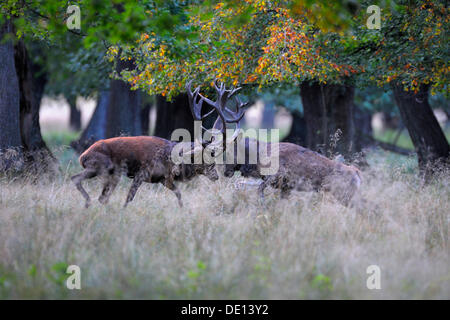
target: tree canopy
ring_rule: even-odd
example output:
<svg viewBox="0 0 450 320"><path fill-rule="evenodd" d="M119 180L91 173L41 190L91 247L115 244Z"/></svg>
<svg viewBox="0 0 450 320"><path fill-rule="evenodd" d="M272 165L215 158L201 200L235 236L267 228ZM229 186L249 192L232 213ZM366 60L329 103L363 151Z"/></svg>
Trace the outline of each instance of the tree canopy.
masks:
<svg viewBox="0 0 450 320"><path fill-rule="evenodd" d="M144 33L135 45L129 46L123 51L122 59L132 59L136 60L137 70L123 73L124 77L136 88L143 88L152 94L159 93L170 97L184 89L184 84L190 79L194 79L196 83L209 84L216 78L230 85L247 85L268 86L276 82L297 82L309 79L325 82L339 80L357 71L351 65L340 63L339 55L326 55L326 43L320 38L321 30L307 21L306 16L294 15L285 1L275 1L271 2L248 0L232 6L218 3L211 14L202 14L198 7L191 8L188 21L182 28L197 31L192 38L186 40L185 54L181 54L173 44L162 39L155 33ZM238 17L249 16L244 23L229 23ZM118 54L118 47L112 47L109 52L111 59Z"/></svg>
<svg viewBox="0 0 450 320"><path fill-rule="evenodd" d="M365 65L365 71L361 80L371 83L375 83L379 86L395 84L401 85L408 91L418 92L421 85L431 85L433 94L439 92L449 95L448 85L450 68L449 63L449 55L450 49L448 41L449 23L449 9L445 1L396 1L397 5L390 10L382 10L383 27L380 31L367 29L360 23L355 24L353 28L356 37L355 41L349 41L349 58L357 64Z"/></svg>
<svg viewBox="0 0 450 320"><path fill-rule="evenodd" d="M365 0L349 21L350 28L341 30L325 29L312 18L312 9L306 7L303 12L297 8L303 1L275 1L247 0L238 3L218 2L211 11L195 4L185 8L188 21L176 27L188 31L190 36L181 42L168 41L154 32L143 33L136 43L128 46L121 51L122 59L135 59L137 70L122 73L124 78L136 88L141 88L152 94L160 94L170 97L182 91L188 79L194 79L196 84L209 84L216 78L230 85L242 85L269 86L274 83L297 83L307 80L317 81L321 83L358 81L363 85L375 84L383 86L395 80L409 90L417 91L420 84L432 83L433 91L447 91L448 71L448 42L444 40L448 25L448 9L443 2L419 1L397 1L396 5L384 9L381 14L383 27L379 30L370 30L365 26L368 15L364 9L370 4ZM109 49L111 59L119 53L117 46Z"/></svg>

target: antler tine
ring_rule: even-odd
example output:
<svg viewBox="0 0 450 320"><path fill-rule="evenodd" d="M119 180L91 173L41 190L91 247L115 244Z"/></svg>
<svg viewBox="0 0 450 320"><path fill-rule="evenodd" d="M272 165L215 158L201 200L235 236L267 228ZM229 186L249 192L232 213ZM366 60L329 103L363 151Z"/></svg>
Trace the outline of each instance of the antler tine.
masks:
<svg viewBox="0 0 450 320"><path fill-rule="evenodd" d="M224 135L222 143L224 151L226 147L227 140L226 135L226 127L227 123L236 123L235 131L231 139L232 142L238 135L240 131L240 121L243 117L245 113L244 109L248 103L243 104L238 97L234 96L241 88L226 89L225 85L222 81L219 86L217 78L214 81L214 86L217 93L217 99L213 101L203 96L200 92L200 87L197 87L193 93L191 87L192 81L189 81L186 86L188 93L191 110L196 120L202 120L217 110L218 117L214 124L213 129L218 130ZM226 107L226 103L233 95L236 102L236 111L233 111ZM202 102L206 102L213 109L202 117L201 112ZM209 147L217 147L221 144L221 140L214 141L214 138L209 145ZM197 103L196 101L199 96L200 99Z"/></svg>
<svg viewBox="0 0 450 320"><path fill-rule="evenodd" d="M223 121L219 114L211 130L208 130L208 132L212 134L212 137L211 142L208 146L208 148L213 149L219 148L222 144L223 146L223 141L214 139L214 134L218 131L222 133L227 129L225 128L224 130Z"/></svg>
<svg viewBox="0 0 450 320"><path fill-rule="evenodd" d="M216 77L213 83L214 83L214 86L217 92L218 91L219 93L220 90L218 86L217 85L218 80Z"/></svg>
<svg viewBox="0 0 450 320"><path fill-rule="evenodd" d="M198 86L193 93L191 87L192 81L191 79L186 85L186 89L188 97L189 104L194 120L200 121L204 119L208 116L213 112L216 110L214 108L202 117L201 113L203 102L206 98L202 96L199 92L200 92L200 86ZM204 141L200 135L200 137L196 136L195 138L194 136L195 143L196 145L201 144L199 145L204 145L208 143ZM200 95L200 99L197 103L197 99Z"/></svg>
<svg viewBox="0 0 450 320"><path fill-rule="evenodd" d="M243 88L240 87L236 87L238 88L231 89L229 94L229 98L236 94L238 92Z"/></svg>
<svg viewBox="0 0 450 320"><path fill-rule="evenodd" d="M240 123L238 122L237 121L235 130L234 132L231 138L230 137L230 142L235 140L239 134L240 132Z"/></svg>
<svg viewBox="0 0 450 320"><path fill-rule="evenodd" d="M225 110L229 113L233 115L237 115L233 118L228 118L226 119L227 123L236 123L240 121L243 117L245 114L245 110L244 110L248 105L250 103L246 102L247 103L242 103L240 99L236 96L234 98L236 102L236 111L233 111L228 108L225 108Z"/></svg>
<svg viewBox="0 0 450 320"><path fill-rule="evenodd" d="M191 87L192 81L191 79L186 85L186 89L188 97L191 112L195 120L201 120L204 118L201 116L201 112L203 101L204 101L204 97L200 95L200 99L198 102L196 101L198 96L199 96L200 86L198 86L193 93Z"/></svg>
<svg viewBox="0 0 450 320"><path fill-rule="evenodd" d="M202 115L202 120L206 118L216 110L214 108L211 110L203 116Z"/></svg>
<svg viewBox="0 0 450 320"><path fill-rule="evenodd" d="M231 89L226 89L225 87L225 83L221 81L220 88L217 86L218 80L219 79L215 78L214 82L214 86L216 90L216 91L221 92L228 92L228 97L230 97L236 93L240 90L241 90L241 87L239 87Z"/></svg>

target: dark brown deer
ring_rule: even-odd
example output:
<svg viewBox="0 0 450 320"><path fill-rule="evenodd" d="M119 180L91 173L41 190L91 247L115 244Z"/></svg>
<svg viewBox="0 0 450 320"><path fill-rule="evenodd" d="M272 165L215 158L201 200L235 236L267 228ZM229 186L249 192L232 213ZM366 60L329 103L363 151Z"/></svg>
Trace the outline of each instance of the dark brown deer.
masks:
<svg viewBox="0 0 450 320"><path fill-rule="evenodd" d="M259 195L264 199L264 190L268 185L281 191L281 197L286 198L293 189L300 191L319 191L321 190L329 192L343 205L348 206L351 200L360 186L361 182L361 173L355 166L349 166L339 162L331 160L313 151L298 145L291 143L266 143L249 138L239 139L235 147L234 158L225 165L224 175L230 177L238 170L243 177L249 177L258 178L263 180L259 187ZM261 174L261 169L268 164L262 162L260 155L263 148L266 148L268 154L270 155L272 149L276 147L279 156L278 161L279 169L275 174L265 175ZM241 159L245 159L243 163L238 163L237 158L240 151L246 154L241 155ZM256 161L250 161L250 159L256 159Z"/></svg>
<svg viewBox="0 0 450 320"><path fill-rule="evenodd" d="M178 199L180 207L182 207L181 195L174 182L179 181L187 181L198 175L202 174L214 181L218 179L217 173L214 164L175 164L171 158L172 151L177 143L159 137L143 136L136 137L119 137L97 141L79 157L79 161L84 170L71 178L85 199L87 208L90 203L90 197L81 184L83 180L93 178L97 176L103 177L104 181L103 191L98 199L102 204L106 204L119 181L122 173L133 179L126 201L125 206L133 199L138 189L143 182L152 183L160 183L174 192Z"/></svg>
<svg viewBox="0 0 450 320"><path fill-rule="evenodd" d="M330 192L338 201L347 206L361 184L361 175L359 170L355 167L331 160L313 151L292 143L264 143L251 138L243 138L237 139L239 135L239 122L245 114L244 108L248 104L243 104L235 95L241 88L227 90L222 82L220 88L215 80L214 85L217 92L217 98L214 102L199 93L199 87L192 93L189 82L186 87L193 115L196 120L203 120L209 113L204 116L201 115L201 106L204 101L215 110L219 115L214 126L223 135L222 150L226 152L225 176L231 176L236 171L240 171L242 176L258 178L263 180L259 187L259 195L264 198L264 189L269 185L280 190L283 198L288 196L291 190L295 189L299 191L317 191L321 190ZM266 160L272 160L271 156L277 156L278 170L268 175L265 170L272 165ZM227 139L225 129L227 124L237 124L231 139ZM236 112L227 107L227 103L230 98L234 98L236 105ZM228 150L232 144L234 149L230 159ZM217 148L219 144L215 143L208 146ZM202 144L206 143L202 139Z"/></svg>
<svg viewBox="0 0 450 320"><path fill-rule="evenodd" d="M214 182L218 177L214 162L210 163L192 161L198 152L204 153L204 147L209 147L214 158L214 150L218 148L219 140L204 141L199 137L195 137L196 143L189 143L187 150L181 157L191 157L191 161L176 164L171 157L175 148L180 146L177 142L169 141L158 137L140 136L138 137L119 137L97 141L80 156L79 161L84 170L71 178L77 188L82 194L86 201L86 208L90 203L90 197L81 184L84 180L100 176L104 178L103 190L98 200L103 204L107 203L119 180L122 173L133 179L126 201L125 206L133 199L138 189L143 182L154 183L161 183L166 187L174 192L178 199L180 207L182 206L181 195L174 182L191 180L195 176L203 174ZM202 120L215 111L219 114L213 129L218 130L226 136L226 122L236 123L238 128L244 112L242 108L246 105L241 103L239 99L235 98L239 102L236 113L225 107L226 101L240 89L226 90L223 84L218 89L218 99L215 103L199 94L199 87L192 93L191 88L191 81L186 85L191 111L195 120ZM202 105L205 100L212 108L208 113L202 116ZM232 118L225 117L224 112L231 114ZM185 148L178 148L183 153ZM197 144L201 140L201 145Z"/></svg>

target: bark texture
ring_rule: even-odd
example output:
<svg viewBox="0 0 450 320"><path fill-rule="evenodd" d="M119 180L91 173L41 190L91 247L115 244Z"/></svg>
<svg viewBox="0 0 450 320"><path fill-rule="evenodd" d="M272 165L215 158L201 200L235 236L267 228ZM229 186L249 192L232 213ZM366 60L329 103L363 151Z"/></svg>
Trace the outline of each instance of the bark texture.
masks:
<svg viewBox="0 0 450 320"><path fill-rule="evenodd" d="M354 110L355 134L355 146L354 148L357 153L363 150L363 148L373 145L373 141L370 141L370 137L373 137L373 132L371 124L372 113L367 110L361 108L355 105Z"/></svg>
<svg viewBox="0 0 450 320"><path fill-rule="evenodd" d="M21 163L20 151L22 146L20 132L20 95L19 86L14 59L14 47L11 41L1 42L0 43L0 133L0 152L4 153L8 149L15 149L20 152L16 155L10 154L3 154L0 160L0 170L3 171L11 168L13 165ZM5 35L12 32L12 25L11 21L7 21L2 25L0 25L0 40L3 40Z"/></svg>
<svg viewBox="0 0 450 320"><path fill-rule="evenodd" d="M81 130L81 112L77 107L76 101L76 97L74 96L70 96L72 97L66 97L68 103L70 108L69 125L69 126L73 131L77 131Z"/></svg>
<svg viewBox="0 0 450 320"><path fill-rule="evenodd" d="M304 82L300 84L301 96L304 112L304 118L306 125L306 147L312 150L324 152L326 149L327 134L326 125L327 121L326 104L324 90L322 86L315 82Z"/></svg>
<svg viewBox="0 0 450 320"><path fill-rule="evenodd" d="M419 169L426 177L430 177L441 165L448 167L450 162L450 146L428 102L429 92L429 86L424 85L420 89L418 93L404 91L402 86L393 86L394 94L397 105L399 109L402 120L408 131L417 153Z"/></svg>
<svg viewBox="0 0 450 320"><path fill-rule="evenodd" d="M173 98L170 102L160 95L156 97L156 105L157 109L156 122L154 134L156 136L170 140L172 133L175 129L183 128L189 131L193 142L194 136L194 120L189 107L188 98L186 94L181 94Z"/></svg>
<svg viewBox="0 0 450 320"><path fill-rule="evenodd" d="M21 40L15 46L15 61L16 71L18 78L20 93L20 122L21 140L27 165L29 166L28 170L39 171L46 171L52 168L55 160L42 137L39 119L39 114L40 106L45 86L47 82L47 78L40 65L33 62L25 45Z"/></svg>
<svg viewBox="0 0 450 320"><path fill-rule="evenodd" d="M144 103L142 108L141 109L141 126L143 135L149 135L150 129L150 111L152 107L152 104L147 102L148 103Z"/></svg>
<svg viewBox="0 0 450 320"><path fill-rule="evenodd" d="M354 87L345 85L327 84L322 85L316 82L304 82L300 84L302 102L304 110L304 119L306 123L306 146L310 149L320 152L326 155L338 153L349 159L355 151L354 138Z"/></svg>
<svg viewBox="0 0 450 320"><path fill-rule="evenodd" d="M119 136L138 136L143 135L142 124L142 100L141 93L136 90L132 90L129 84L121 80L113 79L110 83L110 89L106 90L100 91L96 109L89 123L83 132L79 140L72 142L71 146L80 154L96 141ZM116 70L118 73L126 69L130 70L135 67L132 61L126 61L118 60Z"/></svg>
<svg viewBox="0 0 450 320"><path fill-rule="evenodd" d="M107 116L106 137L127 136L137 136L142 135L141 114L142 101L140 92L136 90L132 90L129 84L121 80L115 79L110 82L110 94L107 112ZM118 60L116 70L118 73L126 69L131 70L135 67L132 61L128 61Z"/></svg>
<svg viewBox="0 0 450 320"><path fill-rule="evenodd" d="M83 152L96 141L107 138L106 134L107 118L106 119L109 102L109 90L104 90L99 92L97 100L97 105L91 118L88 124L77 141L72 141L71 146L79 153Z"/></svg>

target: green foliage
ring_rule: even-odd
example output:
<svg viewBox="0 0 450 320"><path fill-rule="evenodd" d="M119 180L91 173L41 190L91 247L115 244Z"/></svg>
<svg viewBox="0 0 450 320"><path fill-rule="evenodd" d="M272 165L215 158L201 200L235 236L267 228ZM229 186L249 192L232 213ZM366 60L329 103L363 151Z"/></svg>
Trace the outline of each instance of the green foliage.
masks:
<svg viewBox="0 0 450 320"><path fill-rule="evenodd" d="M92 96L100 90L109 88L109 84L111 69L111 64L104 59L106 48L100 43L91 46L89 50L82 47L71 46L71 41L78 41L77 36L71 35L66 35L69 41L41 48L40 57L44 72L48 73L45 91L48 95L56 96L61 94L68 98L73 98L77 96L82 96L87 97Z"/></svg>
<svg viewBox="0 0 450 320"><path fill-rule="evenodd" d="M30 277L35 278L37 274L37 269L35 264L33 264L29 267L28 271L28 275L30 275Z"/></svg>
<svg viewBox="0 0 450 320"><path fill-rule="evenodd" d="M26 42L28 47L33 50L32 58L41 65L48 76L48 84L45 92L52 95L62 94L69 98L77 95L88 96L94 94L97 90L106 88L113 67L103 59L105 52L109 46L134 42L142 32L147 31L157 32L163 36L169 38L175 25L182 22L183 18L177 17L183 13L181 9L186 3L182 1L167 1L101 0L82 0L72 3L61 0L45 0L29 1L9 0L0 4L0 25L7 19L12 19L15 26L15 37ZM80 9L81 30L69 30L66 24L68 17L67 9L70 4L78 5Z"/></svg>
<svg viewBox="0 0 450 320"><path fill-rule="evenodd" d="M448 85L450 69L449 62L449 55L450 49L448 39L449 25L449 9L445 1L417 1L398 0L395 5L388 8L382 8L382 30L370 30L366 27L362 16L354 20L353 26L354 42L348 48L348 59L354 64L363 65L365 70L359 78L362 85L375 83L380 86L395 84L403 85L407 91L411 90L417 92L422 84L432 84L432 94L439 92L449 95ZM363 1L365 5L372 4L372 1Z"/></svg>
<svg viewBox="0 0 450 320"><path fill-rule="evenodd" d="M176 30L188 30L198 35L188 38L183 42L184 49L179 48L180 42L173 39L167 39L156 33L144 33L137 43L118 50L112 47L109 53L112 62L119 54L121 59L133 59L136 63L136 70L123 72L121 76L136 88L144 89L150 94L161 94L170 98L184 90L185 83L192 79L195 84L202 84L208 87L215 78L229 85L243 85L262 88L280 84L297 84L304 80L316 80L324 83L344 81L358 70L347 63L343 64L343 60L336 50L333 55L327 53L327 39L323 38L320 30L308 20L309 15L295 16L289 9L289 2L279 1L251 0L237 3L219 2L213 8L193 5L186 9L189 19L186 23L178 25ZM237 16L244 16L239 21L235 21ZM340 39L337 34L335 41Z"/></svg>
<svg viewBox="0 0 450 320"><path fill-rule="evenodd" d="M81 20L81 30L75 30L69 31L83 37L83 43L87 47L97 42L106 41L113 43L117 43L120 41L132 41L136 38L138 33L143 31L147 24L147 17L146 10L151 10L153 1L148 1L138 2L130 0L109 1L103 0L82 0L72 3L80 6ZM60 0L13 1L9 1L1 5L2 19L8 19L13 18L18 35L25 34L40 39L50 41L54 41L69 32L66 23L68 17L67 8L70 4L66 1Z"/></svg>
<svg viewBox="0 0 450 320"><path fill-rule="evenodd" d="M62 286L64 286L65 282L69 275L66 273L67 267L68 269L68 264L63 262L59 262L52 265L51 268L50 272L47 273L47 278L55 284Z"/></svg>
<svg viewBox="0 0 450 320"><path fill-rule="evenodd" d="M204 276L207 268L205 263L202 260L198 261L196 267L187 271L187 276L186 287L183 287L181 291L182 292L189 295L194 295L199 292L199 291L204 280L202 279Z"/></svg>
<svg viewBox="0 0 450 320"><path fill-rule="evenodd" d="M312 279L311 284L312 287L324 292L332 291L333 290L333 286L330 277L326 276L322 274L318 274Z"/></svg>

